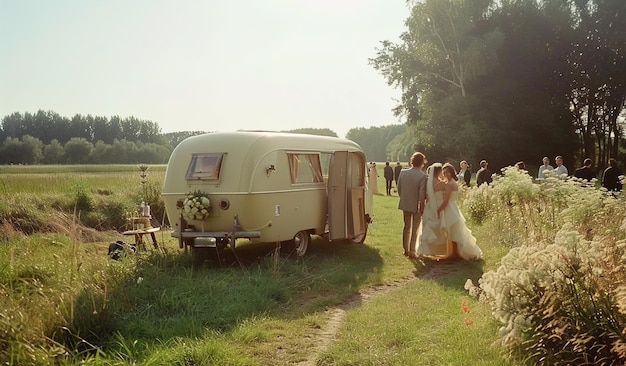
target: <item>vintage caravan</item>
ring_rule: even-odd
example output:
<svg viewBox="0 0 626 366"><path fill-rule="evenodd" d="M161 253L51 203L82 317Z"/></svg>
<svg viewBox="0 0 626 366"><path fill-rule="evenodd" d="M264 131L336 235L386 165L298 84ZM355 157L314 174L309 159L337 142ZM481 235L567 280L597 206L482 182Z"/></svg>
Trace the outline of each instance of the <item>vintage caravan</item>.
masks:
<svg viewBox="0 0 626 366"><path fill-rule="evenodd" d="M181 248L213 247L221 249L228 245L234 250L236 239L246 238L253 242L285 242L294 244L296 255L303 256L309 245L311 235L325 236L329 241L345 241L364 242L372 214L372 196L368 186L366 157L359 145L347 139L299 134L253 131L202 134L185 139L173 151L167 166L162 193L168 217L173 229L172 236L178 238Z"/></svg>

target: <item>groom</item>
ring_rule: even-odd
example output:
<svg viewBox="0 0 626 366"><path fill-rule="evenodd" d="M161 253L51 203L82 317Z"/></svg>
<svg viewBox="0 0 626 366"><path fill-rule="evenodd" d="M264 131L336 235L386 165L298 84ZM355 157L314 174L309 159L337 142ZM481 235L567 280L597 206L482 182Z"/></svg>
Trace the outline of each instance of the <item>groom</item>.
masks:
<svg viewBox="0 0 626 366"><path fill-rule="evenodd" d="M404 227L403 226L402 240L404 251L404 255L413 258L417 258L416 248L417 232L421 220L426 198L427 175L422 170L427 161L425 155L420 152L415 152L410 159L411 168L401 170L397 183L397 190L400 198L398 208L403 211Z"/></svg>

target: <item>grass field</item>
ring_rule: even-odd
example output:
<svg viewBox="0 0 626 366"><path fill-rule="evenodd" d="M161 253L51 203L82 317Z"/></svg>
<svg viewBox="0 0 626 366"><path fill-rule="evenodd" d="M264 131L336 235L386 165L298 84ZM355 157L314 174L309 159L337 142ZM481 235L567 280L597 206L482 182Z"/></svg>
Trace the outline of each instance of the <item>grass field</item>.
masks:
<svg viewBox="0 0 626 366"><path fill-rule="evenodd" d="M10 167L1 167L0 176L4 204L0 204L5 235L0 238L0 289L3 293L0 314L0 362L12 365L82 364L93 365L437 365L510 365L496 345L497 327L488 308L469 296L463 285L468 278L476 281L484 271L495 268L508 249L491 239L490 227L472 227L485 256L482 262L447 262L411 261L402 255L400 237L402 224L396 196L375 195L375 214L365 244L332 243L316 237L303 259L278 250L275 243L253 245L242 241L235 252L225 251L218 262L215 254L207 253L194 257L180 249L165 229L157 234L160 249L150 249L112 261L107 255L108 242L126 238L114 230L101 231L85 239L86 228L72 218L71 205L52 204L58 195L75 198L77 184L96 205L107 205L110 200L129 201L126 207L135 207L143 194L136 166L74 167ZM5 217L16 197L36 203L32 206L24 203L20 212L23 221L44 215L52 230L21 235ZM150 184L159 188L165 167L157 166L148 169ZM384 181L379 181L380 191L384 191Z"/></svg>

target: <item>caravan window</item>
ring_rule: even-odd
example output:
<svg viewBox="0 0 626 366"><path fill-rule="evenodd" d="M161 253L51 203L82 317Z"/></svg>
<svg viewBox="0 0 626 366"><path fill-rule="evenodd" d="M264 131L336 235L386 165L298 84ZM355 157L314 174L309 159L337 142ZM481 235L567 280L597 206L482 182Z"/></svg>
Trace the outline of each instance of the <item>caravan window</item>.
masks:
<svg viewBox="0 0 626 366"><path fill-rule="evenodd" d="M220 176L221 166L224 154L222 153L197 153L193 154L186 174L186 180L218 180Z"/></svg>
<svg viewBox="0 0 626 366"><path fill-rule="evenodd" d="M319 154L307 153L288 153L287 156L288 156L291 178L292 183L322 183L323 181L322 171L321 167Z"/></svg>

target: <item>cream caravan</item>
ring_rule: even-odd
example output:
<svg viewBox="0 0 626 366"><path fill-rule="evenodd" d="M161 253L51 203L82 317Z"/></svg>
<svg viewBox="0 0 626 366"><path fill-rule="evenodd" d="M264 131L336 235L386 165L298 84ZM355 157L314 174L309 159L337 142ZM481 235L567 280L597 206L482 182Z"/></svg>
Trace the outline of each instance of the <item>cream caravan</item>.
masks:
<svg viewBox="0 0 626 366"><path fill-rule="evenodd" d="M187 138L174 149L167 166L162 193L166 211L173 229L172 236L179 238L180 248L215 247L220 250L229 244L234 250L236 239L246 238L253 242L289 242L294 244L297 255L303 256L309 245L311 235L323 236L330 241L343 241L364 242L372 215L372 194L368 189L366 157L359 145L350 140L331 137L273 132L241 131L226 133L210 133Z"/></svg>

